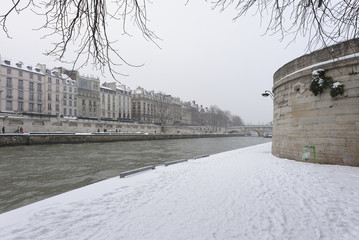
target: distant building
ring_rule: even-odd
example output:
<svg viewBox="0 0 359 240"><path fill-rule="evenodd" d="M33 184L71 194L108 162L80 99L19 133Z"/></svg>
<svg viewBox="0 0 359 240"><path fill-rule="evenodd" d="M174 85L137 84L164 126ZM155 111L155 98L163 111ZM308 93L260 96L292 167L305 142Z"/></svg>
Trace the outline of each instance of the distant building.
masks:
<svg viewBox="0 0 359 240"><path fill-rule="evenodd" d="M139 87L137 87L132 93L132 119L135 121L141 122L156 123L159 121L158 120L155 113L156 111L156 98L154 91L148 91L143 88Z"/></svg>
<svg viewBox="0 0 359 240"><path fill-rule="evenodd" d="M27 65L20 61L14 61L6 59L0 59L0 112L10 112L17 113L21 112L41 114L45 113L45 84L45 74L41 72L40 68Z"/></svg>
<svg viewBox="0 0 359 240"><path fill-rule="evenodd" d="M105 119L118 120L131 120L131 90L127 89L125 85L117 86L116 82L108 83L105 82L100 88L101 96L101 112L102 110L101 118Z"/></svg>
<svg viewBox="0 0 359 240"><path fill-rule="evenodd" d="M190 124L191 118L191 113L188 107L185 103L181 102L180 98L173 97L170 95L159 92L158 94L153 91L148 91L140 87L138 87L133 91L132 96L132 117L135 121L144 122L154 123L164 125L183 125Z"/></svg>
<svg viewBox="0 0 359 240"><path fill-rule="evenodd" d="M80 117L97 118L101 118L100 92L100 82L99 78L80 76L76 74L78 98L77 100L78 112L78 116Z"/></svg>
<svg viewBox="0 0 359 240"><path fill-rule="evenodd" d="M60 112L60 116L67 117L78 117L78 99L77 92L78 94L77 85L76 76L77 75L72 75L73 79L67 74L72 73L61 67L53 69L53 74L59 76L56 80L56 111L59 104ZM60 80L60 86L58 86L58 79Z"/></svg>

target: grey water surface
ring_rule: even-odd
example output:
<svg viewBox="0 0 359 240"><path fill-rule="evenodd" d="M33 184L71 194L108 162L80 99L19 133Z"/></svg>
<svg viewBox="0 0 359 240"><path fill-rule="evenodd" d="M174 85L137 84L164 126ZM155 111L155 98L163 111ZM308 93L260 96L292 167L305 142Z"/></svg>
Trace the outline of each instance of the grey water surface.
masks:
<svg viewBox="0 0 359 240"><path fill-rule="evenodd" d="M187 158L191 158L201 155L213 154L271 141L271 139L260 137L222 137L218 138L205 138L170 140L135 141L95 143L45 145L0 147L0 213L8 211L55 195L106 179L117 176L122 172L149 165L159 165L165 162Z"/></svg>

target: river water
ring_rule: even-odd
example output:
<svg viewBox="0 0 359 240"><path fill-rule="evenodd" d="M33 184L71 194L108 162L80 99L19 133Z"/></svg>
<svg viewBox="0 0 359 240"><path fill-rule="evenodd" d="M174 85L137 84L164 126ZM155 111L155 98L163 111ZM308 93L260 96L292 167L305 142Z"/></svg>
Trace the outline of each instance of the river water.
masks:
<svg viewBox="0 0 359 240"><path fill-rule="evenodd" d="M109 178L117 176L122 172L149 165L159 165L165 162L227 151L271 141L271 139L259 137L223 137L219 138L212 138L165 140L138 141L95 143L24 146L0 147L0 213L8 211L58 194Z"/></svg>

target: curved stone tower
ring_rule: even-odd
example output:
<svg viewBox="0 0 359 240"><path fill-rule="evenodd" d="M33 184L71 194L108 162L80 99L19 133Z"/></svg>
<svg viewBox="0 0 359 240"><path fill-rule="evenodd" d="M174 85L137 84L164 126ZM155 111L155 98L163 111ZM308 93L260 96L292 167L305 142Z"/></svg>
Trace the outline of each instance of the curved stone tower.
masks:
<svg viewBox="0 0 359 240"><path fill-rule="evenodd" d="M274 84L273 88L274 100L273 137L272 154L278 157L298 160L302 160L304 146L314 146L316 162L323 163L359 166L359 39L353 39L314 52L300 57L284 65L274 75ZM310 89L311 82L318 69L323 69L326 77L330 77L333 83L339 82L325 89L316 97ZM334 97L330 96L330 90L340 83L344 85L344 94ZM309 161L313 161L313 148L310 148L311 156Z"/></svg>

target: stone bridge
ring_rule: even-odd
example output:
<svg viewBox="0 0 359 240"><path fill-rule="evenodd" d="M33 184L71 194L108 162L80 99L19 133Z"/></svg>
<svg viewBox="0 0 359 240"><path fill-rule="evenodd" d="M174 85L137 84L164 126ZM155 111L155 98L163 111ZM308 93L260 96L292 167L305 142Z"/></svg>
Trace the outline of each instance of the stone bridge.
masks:
<svg viewBox="0 0 359 240"><path fill-rule="evenodd" d="M272 134L272 125L244 125L242 126L232 126L227 128L227 132L230 133L237 133L241 134L246 135L252 131L254 131L258 133L258 136L264 136L264 133L268 133Z"/></svg>

